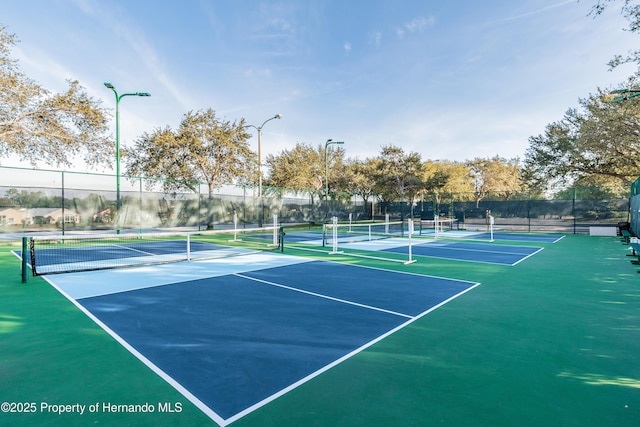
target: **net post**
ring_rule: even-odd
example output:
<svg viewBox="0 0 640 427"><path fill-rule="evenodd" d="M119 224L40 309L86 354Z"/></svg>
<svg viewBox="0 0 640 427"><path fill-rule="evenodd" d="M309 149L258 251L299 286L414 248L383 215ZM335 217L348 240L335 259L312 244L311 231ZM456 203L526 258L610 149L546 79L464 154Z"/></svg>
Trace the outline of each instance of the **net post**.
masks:
<svg viewBox="0 0 640 427"><path fill-rule="evenodd" d="M337 242L338 236L338 230L337 226L338 222L338 219L335 215L332 219L333 226L332 235L333 233L332 250L333 248L332 253L337 253L337 249L338 241Z"/></svg>
<svg viewBox="0 0 640 427"><path fill-rule="evenodd" d="M284 238L285 234L284 230L284 226L280 226L279 229L279 244L280 252L284 252Z"/></svg>
<svg viewBox="0 0 640 427"><path fill-rule="evenodd" d="M187 236L187 261L191 261L191 255L190 251L191 245L191 233L188 233Z"/></svg>
<svg viewBox="0 0 640 427"><path fill-rule="evenodd" d="M385 233L388 234L389 232L389 227L390 217L388 213L386 214L385 215Z"/></svg>
<svg viewBox="0 0 640 427"><path fill-rule="evenodd" d="M326 247L327 235L327 224L325 223L323 223L322 238L322 246L323 248Z"/></svg>
<svg viewBox="0 0 640 427"><path fill-rule="evenodd" d="M278 246L278 218L277 214L274 214L273 217L273 244L274 246Z"/></svg>
<svg viewBox="0 0 640 427"><path fill-rule="evenodd" d="M27 258L28 253L29 255L28 246L28 237L24 236L22 238L22 249L21 256L22 254L21 267L21 273L22 283L27 283L28 279L28 273L27 275L28 270L27 265L28 265Z"/></svg>
<svg viewBox="0 0 640 427"><path fill-rule="evenodd" d="M489 215L489 219L490 237L490 242L494 242L494 217L491 215Z"/></svg>
<svg viewBox="0 0 640 427"><path fill-rule="evenodd" d="M408 261L404 262L405 265L411 264L416 262L417 261L412 259L412 235L414 231L414 226L413 221L410 217L408 220L408 252L409 256Z"/></svg>
<svg viewBox="0 0 640 427"><path fill-rule="evenodd" d="M236 212L235 211L233 215L234 233L234 237L233 241L237 241L237 236L238 220L238 216Z"/></svg>
<svg viewBox="0 0 640 427"><path fill-rule="evenodd" d="M333 228L332 233L333 238L332 245L332 250L329 254L335 254L340 253L338 250L338 217L334 216L332 219Z"/></svg>

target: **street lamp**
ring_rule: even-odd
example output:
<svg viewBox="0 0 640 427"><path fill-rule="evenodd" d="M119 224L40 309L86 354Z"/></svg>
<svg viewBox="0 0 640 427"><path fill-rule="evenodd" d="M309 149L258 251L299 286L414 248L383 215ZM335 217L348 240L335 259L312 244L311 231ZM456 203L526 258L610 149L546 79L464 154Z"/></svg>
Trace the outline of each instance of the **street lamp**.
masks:
<svg viewBox="0 0 640 427"><path fill-rule="evenodd" d="M126 96L142 96L146 97L151 96L150 93L144 92L126 93L119 95L113 85L105 81L104 86L113 91L115 95L116 103L116 191L116 222L117 220L117 214L119 213L121 205L120 192L120 154L119 131L119 103L122 98ZM117 226L116 234L120 234L120 230Z"/></svg>
<svg viewBox="0 0 640 427"><path fill-rule="evenodd" d="M325 200L329 201L328 200L328 161L327 150L329 145L334 144L341 145L345 143L342 141L333 141L332 139L328 139L325 144Z"/></svg>
<svg viewBox="0 0 640 427"><path fill-rule="evenodd" d="M254 125L247 125L243 127L251 127L255 128L258 132L258 190L258 194L260 202L259 226L262 226L262 222L261 218L262 212L262 185L261 162L261 135L262 129L266 123L272 120L282 118L282 114L276 114L276 115L264 121L259 127Z"/></svg>

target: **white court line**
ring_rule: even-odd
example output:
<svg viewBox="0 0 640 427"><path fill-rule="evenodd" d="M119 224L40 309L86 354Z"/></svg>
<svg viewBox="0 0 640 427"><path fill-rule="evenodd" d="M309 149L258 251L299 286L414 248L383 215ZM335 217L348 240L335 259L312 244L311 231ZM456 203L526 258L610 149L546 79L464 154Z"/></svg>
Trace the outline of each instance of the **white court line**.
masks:
<svg viewBox="0 0 640 427"><path fill-rule="evenodd" d="M481 284L477 282L468 288L430 308L422 313L408 320L404 323L398 326L347 354L327 365L263 400L255 404L220 423L222 427L232 423L284 395L336 366L377 343L414 322L480 285Z"/></svg>
<svg viewBox="0 0 640 427"><path fill-rule="evenodd" d="M61 288L51 281L51 277L40 276L85 314L127 350L149 368L174 388L212 420L222 426L226 425L224 418L223 418L196 397L172 377L152 362L137 350L99 319Z"/></svg>
<svg viewBox="0 0 640 427"><path fill-rule="evenodd" d="M517 252L504 251L479 249L450 247L447 243L444 244L432 242L415 245L418 246L433 246L439 249L444 249L453 251L468 252L476 252L494 254L500 254L530 256L530 255L525 254ZM525 248L534 248L527 246L514 246L512 247ZM534 252L535 253L539 252L539 250L543 248L538 248L538 251ZM496 248L500 247L500 245L497 245ZM509 247L506 245L502 247Z"/></svg>
<svg viewBox="0 0 640 427"><path fill-rule="evenodd" d="M530 254L524 257L518 261L512 264L511 266L514 266L518 264L528 258L544 250L544 248L539 248L538 250L533 253Z"/></svg>
<svg viewBox="0 0 640 427"><path fill-rule="evenodd" d="M351 301L333 297L297 288L292 287L285 285L272 282L261 279L255 278L241 274L235 273L235 276L254 281L286 289L334 301L356 306L369 309L399 316L411 319L413 318L413 316L384 309L359 303Z"/></svg>
<svg viewBox="0 0 640 427"><path fill-rule="evenodd" d="M260 252L232 257L165 264L106 270L101 270L62 274L51 276L49 280L73 298L78 299L100 296L160 286L236 273L296 264L313 261L312 259L297 257L281 254L272 254Z"/></svg>
<svg viewBox="0 0 640 427"><path fill-rule="evenodd" d="M306 291L245 276L236 272L231 272L232 267L221 265L228 260L219 260L201 261L193 263L168 264L141 268L68 274L52 277L42 276L48 282L125 348L157 374L221 427L225 427L237 420L262 407L345 361L428 314L480 285L480 283L453 279L446 280L471 283L469 287L421 313L416 316L412 316L325 296ZM154 269L153 275L156 280L161 277L173 276L172 282L179 280L193 280L194 273L187 270L178 275L166 270L179 265L190 267L199 264L215 264L220 270L219 275L233 274L240 277L321 297L393 314L407 318L407 321L366 343L361 346L257 403L225 419L207 405L201 401L177 381L152 362L85 308L62 288L51 280L62 281L68 276L83 277L94 281L97 275L109 276L114 272L124 272L128 275L136 269L143 274L136 274L129 278L134 281L149 274L141 271L148 268ZM279 265L290 265L303 262L312 262L316 260L284 255L254 254L265 262L264 268L279 267L272 260L287 258L286 262ZM434 277L405 272L382 269L371 267L357 266L363 268L369 268L424 277ZM247 267L247 257L232 258L237 261L236 269L243 264ZM210 269L207 277L213 277L217 275ZM245 270L250 271L261 270L254 266ZM272 257L271 262L267 263L267 259ZM123 276L118 279L122 280L128 276Z"/></svg>

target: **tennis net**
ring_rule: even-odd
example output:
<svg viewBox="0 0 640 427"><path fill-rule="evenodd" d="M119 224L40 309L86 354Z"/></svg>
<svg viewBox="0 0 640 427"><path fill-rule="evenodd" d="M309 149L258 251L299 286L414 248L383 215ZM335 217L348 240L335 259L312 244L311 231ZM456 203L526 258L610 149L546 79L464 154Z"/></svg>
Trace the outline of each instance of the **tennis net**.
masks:
<svg viewBox="0 0 640 427"><path fill-rule="evenodd" d="M32 236L28 241L30 265L34 276L48 274L129 267L174 262L237 256L259 251L274 251L282 249L282 232L277 226L256 228L201 231L174 233L60 236Z"/></svg>
<svg viewBox="0 0 640 427"><path fill-rule="evenodd" d="M437 217L432 220L424 220L416 221L416 228L419 230L418 235L435 235L446 232L459 229L458 219L452 218L447 218Z"/></svg>
<svg viewBox="0 0 640 427"><path fill-rule="evenodd" d="M396 222L362 223L342 224L338 223L326 224L323 235L323 245L332 245L335 243L348 243L368 241L398 237L403 237L405 233L404 224L401 220Z"/></svg>

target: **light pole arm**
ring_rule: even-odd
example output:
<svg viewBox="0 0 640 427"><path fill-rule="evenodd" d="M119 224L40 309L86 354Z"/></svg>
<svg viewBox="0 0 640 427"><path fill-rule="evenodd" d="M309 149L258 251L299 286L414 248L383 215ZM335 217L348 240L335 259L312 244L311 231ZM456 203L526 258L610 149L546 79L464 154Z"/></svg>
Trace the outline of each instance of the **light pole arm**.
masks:
<svg viewBox="0 0 640 427"><path fill-rule="evenodd" d="M252 127L257 130L258 134L258 165L258 187L259 197L262 198L262 188L261 159L261 135L262 129L266 123L272 120L277 119L282 119L282 114L276 114L276 115L264 121L260 126L250 125L245 125L244 128Z"/></svg>

